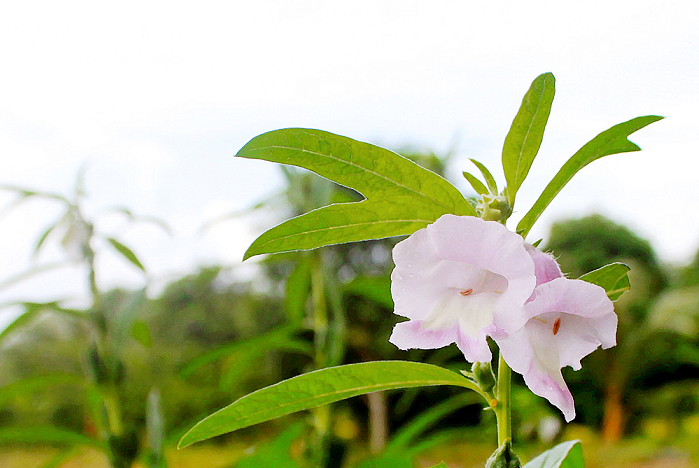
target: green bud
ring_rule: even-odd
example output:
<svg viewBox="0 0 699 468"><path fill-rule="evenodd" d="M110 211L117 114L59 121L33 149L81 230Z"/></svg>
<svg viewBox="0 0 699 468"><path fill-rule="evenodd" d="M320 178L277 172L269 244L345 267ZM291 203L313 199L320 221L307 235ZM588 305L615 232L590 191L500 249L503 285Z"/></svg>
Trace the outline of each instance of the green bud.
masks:
<svg viewBox="0 0 699 468"><path fill-rule="evenodd" d="M496 380L495 375L492 369L490 362L475 362L473 365L471 370L474 376L476 381L484 392L490 392L495 386Z"/></svg>
<svg viewBox="0 0 699 468"><path fill-rule="evenodd" d="M489 458L486 463L486 468L521 468L522 466L521 462L512 449L512 444L510 439L507 439L505 443L498 448Z"/></svg>
<svg viewBox="0 0 699 468"><path fill-rule="evenodd" d="M482 219L490 221L499 221L499 222L507 220L512 213L512 208L505 196L501 195L484 194L476 207Z"/></svg>

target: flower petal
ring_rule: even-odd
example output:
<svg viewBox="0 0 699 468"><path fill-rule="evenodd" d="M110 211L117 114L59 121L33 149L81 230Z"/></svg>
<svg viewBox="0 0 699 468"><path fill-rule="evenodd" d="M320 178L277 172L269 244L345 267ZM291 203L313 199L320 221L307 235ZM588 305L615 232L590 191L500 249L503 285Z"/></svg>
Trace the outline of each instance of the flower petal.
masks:
<svg viewBox="0 0 699 468"><path fill-rule="evenodd" d="M577 371L581 366L580 360L601 345L606 348L615 345L617 318L612 304L601 287L579 280L571 280L561 277L540 285L535 289L532 300L525 305L523 315L527 322L523 327L503 339L496 339L505 360L512 369L523 375L528 387L536 394L547 399L561 410L569 422L575 415L572 397L562 377L560 368L570 366Z"/></svg>

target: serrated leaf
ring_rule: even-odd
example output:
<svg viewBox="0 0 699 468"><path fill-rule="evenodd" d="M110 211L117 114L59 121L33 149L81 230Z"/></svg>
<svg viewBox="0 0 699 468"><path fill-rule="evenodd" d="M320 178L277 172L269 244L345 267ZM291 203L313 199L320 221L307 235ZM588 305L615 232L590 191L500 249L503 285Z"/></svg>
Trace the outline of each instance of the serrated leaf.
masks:
<svg viewBox="0 0 699 468"><path fill-rule="evenodd" d="M519 110L505 139L502 156L503 169L507 183L508 195L510 205L514 206L515 196L522 183L525 179L539 150L549 116L555 92L555 79L552 73L544 73L535 79L524 97Z"/></svg>
<svg viewBox="0 0 699 468"><path fill-rule="evenodd" d="M339 184L355 190L367 198L359 202L335 204L314 210L285 222L267 231L254 241L245 254L244 259L260 254L312 249L327 245L410 234L432 222L444 214L475 215L475 210L454 186L438 175L393 152L373 145L319 130L293 128L272 131L254 138L237 153L239 157L263 160L302 167Z"/></svg>
<svg viewBox="0 0 699 468"><path fill-rule="evenodd" d="M477 390L474 384L460 375L440 367L422 363L402 361L378 361L327 368L300 375L259 390L243 397L201 421L182 437L178 446L182 448L194 443L298 411L315 407L375 391L424 386L451 385Z"/></svg>
<svg viewBox="0 0 699 468"><path fill-rule="evenodd" d="M106 239L114 248L120 254L127 260L138 268L145 272L145 268L131 249L115 239L111 237Z"/></svg>
<svg viewBox="0 0 699 468"><path fill-rule="evenodd" d="M584 468L584 462L581 444L579 440L564 442L538 456L525 465L524 468Z"/></svg>
<svg viewBox="0 0 699 468"><path fill-rule="evenodd" d="M489 190L491 194L498 195L498 190L496 182L494 178L488 169L483 164L478 161L474 159L469 160L479 169L483 176L485 180Z"/></svg>
<svg viewBox="0 0 699 468"><path fill-rule="evenodd" d="M568 160L554 177L534 204L517 226L517 232L526 237L533 225L548 205L577 172L590 163L604 156L627 152L639 151L641 148L627 139L629 135L652 123L662 119L663 117L650 115L639 117L614 126L601 133L587 143Z"/></svg>
<svg viewBox="0 0 699 468"><path fill-rule="evenodd" d="M595 284L604 288L610 300L615 301L625 292L630 289L630 285L628 275L630 269L627 265L620 263L612 263L587 273L579 278L580 279Z"/></svg>
<svg viewBox="0 0 699 468"><path fill-rule="evenodd" d="M471 174L463 170L462 174L465 177L472 187L478 194L482 195L489 194L488 189L478 178Z"/></svg>

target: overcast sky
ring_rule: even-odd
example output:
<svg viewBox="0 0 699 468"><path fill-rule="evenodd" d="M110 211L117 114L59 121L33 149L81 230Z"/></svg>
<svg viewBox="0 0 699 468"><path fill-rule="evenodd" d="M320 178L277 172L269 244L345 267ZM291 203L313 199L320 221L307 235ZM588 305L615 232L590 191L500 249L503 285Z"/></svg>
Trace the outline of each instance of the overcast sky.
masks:
<svg viewBox="0 0 699 468"><path fill-rule="evenodd" d="M518 196L519 209L525 212L563 162L592 137L611 126L640 115L657 114L667 117L631 136L644 151L612 156L589 165L565 188L530 236L546 238L551 221L600 211L650 240L664 262L685 264L699 248L699 160L697 156L699 120L699 4L694 2L620 1L362 1L140 2L11 2L0 9L0 182L69 194L79 167L87 165L88 215L96 217L109 206L126 206L137 213L162 217L174 228L174 238L149 225L130 227L116 216L102 217L98 227L117 236L135 250L156 280L171 279L205 263L236 263L261 226L237 221L220 224L203 235L196 232L207 220L247 207L282 188L280 169L270 162L235 160L234 153L253 136L266 131L289 126L317 128L392 148L417 147L454 155L451 179L466 193L470 189L459 178L460 170L474 170L467 158L480 159L502 180L500 158L503 139L531 81L542 72L552 71L557 79L557 93L541 152ZM28 267L32 244L59 211L49 203L31 203L7 213L0 219L0 281ZM0 291L6 300L31 293L35 299L81 294L79 271L37 277L32 288ZM134 269L106 255L101 266L104 284L138 285L143 279ZM49 248L38 260L47 262L60 255ZM2 206L12 198L0 194Z"/></svg>

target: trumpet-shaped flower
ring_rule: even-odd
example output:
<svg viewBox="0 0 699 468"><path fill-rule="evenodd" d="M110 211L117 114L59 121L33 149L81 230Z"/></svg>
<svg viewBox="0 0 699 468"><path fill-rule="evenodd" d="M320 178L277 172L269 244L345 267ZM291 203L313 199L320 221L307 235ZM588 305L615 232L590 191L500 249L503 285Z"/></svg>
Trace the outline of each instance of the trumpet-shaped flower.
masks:
<svg viewBox="0 0 699 468"><path fill-rule="evenodd" d="M416 232L393 249L393 257L396 266L391 276L395 313L411 320L397 324L389 340L401 349L417 348L430 349L443 347L455 342L468 361L490 361L491 353L486 340L486 336L503 337L507 322L517 322L525 303L536 287L535 262L525 247L522 237L508 230L502 224L473 217L444 215L434 223Z"/></svg>
<svg viewBox="0 0 699 468"><path fill-rule="evenodd" d="M561 369L567 365L578 371L581 366L580 360L600 346L607 348L614 346L616 342L617 317L612 304L603 288L583 281L557 277L537 286L531 299L523 308L522 319L526 322L520 329L510 332L506 338L496 339L505 360L513 370L523 375L525 382L532 392L547 399L562 411L566 420L570 422L576 415L572 396L563 379Z"/></svg>

